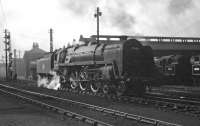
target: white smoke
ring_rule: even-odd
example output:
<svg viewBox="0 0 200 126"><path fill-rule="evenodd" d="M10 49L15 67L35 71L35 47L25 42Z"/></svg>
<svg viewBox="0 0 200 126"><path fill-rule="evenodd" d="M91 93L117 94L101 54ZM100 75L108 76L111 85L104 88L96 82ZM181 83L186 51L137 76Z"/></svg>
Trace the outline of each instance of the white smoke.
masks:
<svg viewBox="0 0 200 126"><path fill-rule="evenodd" d="M46 87L46 86L48 82L48 78L44 77L46 78L40 78L42 77L38 76L37 85L39 87Z"/></svg>
<svg viewBox="0 0 200 126"><path fill-rule="evenodd" d="M60 81L60 76L57 75L56 72L52 71L50 73L52 76L52 78L48 79L48 77L43 77L42 79L39 75L37 83L38 87L44 87L50 89L58 90L60 87L61 86Z"/></svg>

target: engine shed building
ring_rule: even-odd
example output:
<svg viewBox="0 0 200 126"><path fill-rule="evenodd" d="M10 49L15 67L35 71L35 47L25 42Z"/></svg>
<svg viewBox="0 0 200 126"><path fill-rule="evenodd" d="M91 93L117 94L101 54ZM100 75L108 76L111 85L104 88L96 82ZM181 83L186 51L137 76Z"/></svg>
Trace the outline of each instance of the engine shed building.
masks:
<svg viewBox="0 0 200 126"><path fill-rule="evenodd" d="M23 58L24 59L25 69L25 77L28 79L36 79L36 67L34 67L36 64L36 60L42 57L43 57L46 52L46 51L43 50L39 48L39 47L38 43L33 43L32 49L28 51L25 51Z"/></svg>

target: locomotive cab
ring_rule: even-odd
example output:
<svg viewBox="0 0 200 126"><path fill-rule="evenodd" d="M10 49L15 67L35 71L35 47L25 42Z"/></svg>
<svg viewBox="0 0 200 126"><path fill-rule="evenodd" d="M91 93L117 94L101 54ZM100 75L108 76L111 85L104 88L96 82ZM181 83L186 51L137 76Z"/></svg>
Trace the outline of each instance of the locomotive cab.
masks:
<svg viewBox="0 0 200 126"><path fill-rule="evenodd" d="M154 67L153 56L152 49L148 46L142 46L139 41L132 39L130 40L129 40L124 43L123 52L123 73L126 73L132 76L150 76L150 71L153 71Z"/></svg>
<svg viewBox="0 0 200 126"><path fill-rule="evenodd" d="M131 78L130 81L129 85L128 83L128 88L132 88L133 89L126 93L131 94L143 94L145 91L146 86L149 86L151 82L150 81L151 76L152 78L152 74L154 71L154 66L153 55L151 47L147 46L143 46L140 42L134 39L130 39L125 42L123 46L123 62L122 60L123 66L123 76L127 79Z"/></svg>

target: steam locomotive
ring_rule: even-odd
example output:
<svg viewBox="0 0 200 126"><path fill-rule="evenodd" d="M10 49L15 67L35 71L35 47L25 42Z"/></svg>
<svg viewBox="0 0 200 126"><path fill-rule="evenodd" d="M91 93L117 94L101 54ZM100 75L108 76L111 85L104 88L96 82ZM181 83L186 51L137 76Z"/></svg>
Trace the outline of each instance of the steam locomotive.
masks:
<svg viewBox="0 0 200 126"><path fill-rule="evenodd" d="M95 35L90 38L85 38L81 37L80 40L83 44L76 45L54 51L54 52L47 55L37 61L37 72L40 78L48 77L49 79L51 78L50 71L55 71L60 77L61 88L70 88L74 90L80 90L84 91L89 90L95 93L102 92L105 94L113 93L117 95L126 95L135 94L140 95L144 93L146 86L150 84L153 73L152 73L155 69L152 50L149 46L143 46L140 42L135 39L129 39L125 36L100 36L98 43Z"/></svg>

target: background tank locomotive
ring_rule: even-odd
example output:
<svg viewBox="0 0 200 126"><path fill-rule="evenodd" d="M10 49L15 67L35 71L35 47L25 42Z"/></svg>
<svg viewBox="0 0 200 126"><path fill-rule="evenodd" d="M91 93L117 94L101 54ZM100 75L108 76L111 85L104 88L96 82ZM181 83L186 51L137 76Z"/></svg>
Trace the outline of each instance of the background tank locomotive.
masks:
<svg viewBox="0 0 200 126"><path fill-rule="evenodd" d="M156 61L156 65L157 65L160 71L163 75L165 78L165 83L170 84L188 85L192 84L192 67L190 61L191 56L187 55L171 55L167 56L164 56L160 57L158 61Z"/></svg>
<svg viewBox="0 0 200 126"><path fill-rule="evenodd" d="M190 60L190 61L192 65L192 76L194 85L198 86L197 85L199 86L200 84L200 55L194 55L196 56L192 56Z"/></svg>
<svg viewBox="0 0 200 126"><path fill-rule="evenodd" d="M99 44L96 42L96 38L89 39L83 44L69 47L58 50L53 53L49 55L49 61L51 70L56 71L60 77L60 81L63 88L69 88L83 90L90 90L95 93L101 91L106 94L109 93L114 93L118 95L129 94L142 94L145 92L145 88L146 84L149 84L155 67L154 68L153 56L151 48L147 46L143 46L138 40L132 39L127 40L125 36L105 36L104 41L100 40ZM39 75L45 75L44 73L48 71L48 70L37 68ZM41 59L37 61L37 67L42 66L42 64L45 64L45 60ZM113 38L117 38L120 40L110 40Z"/></svg>

